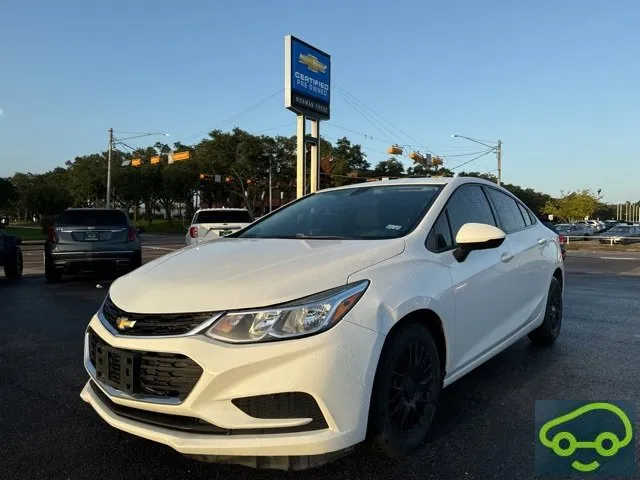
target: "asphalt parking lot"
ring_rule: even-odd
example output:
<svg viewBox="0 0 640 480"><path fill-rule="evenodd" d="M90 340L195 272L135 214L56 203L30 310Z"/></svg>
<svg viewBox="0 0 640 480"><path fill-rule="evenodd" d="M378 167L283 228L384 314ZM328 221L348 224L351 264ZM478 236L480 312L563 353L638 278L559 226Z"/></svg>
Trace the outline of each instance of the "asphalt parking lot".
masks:
<svg viewBox="0 0 640 480"><path fill-rule="evenodd" d="M205 464L183 458L171 449L109 428L78 395L87 378L82 364L83 332L90 317L97 309L107 291L109 280L92 277L72 277L57 285L46 285L41 274L41 248L25 248L25 278L12 285L0 276L0 433L3 445L0 451L0 478L15 479L206 479L340 479L534 479L534 405L535 399L632 400L640 413L640 254L568 254L563 334L553 347L539 349L522 340L445 390L428 443L408 460L398 464L374 456L362 449L332 464L311 471L296 473L255 471L242 467ZM150 243L143 250L145 261L168 252L180 244Z"/></svg>

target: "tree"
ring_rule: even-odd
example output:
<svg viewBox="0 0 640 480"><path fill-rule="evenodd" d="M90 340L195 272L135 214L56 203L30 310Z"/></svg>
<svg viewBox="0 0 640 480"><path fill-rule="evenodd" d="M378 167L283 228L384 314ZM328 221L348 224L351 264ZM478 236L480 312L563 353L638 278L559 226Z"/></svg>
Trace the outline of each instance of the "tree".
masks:
<svg viewBox="0 0 640 480"><path fill-rule="evenodd" d="M407 168L407 175L411 177L453 177L455 173L442 165L427 165L418 161L414 161L414 166Z"/></svg>
<svg viewBox="0 0 640 480"><path fill-rule="evenodd" d="M398 177L403 176L405 172L403 164L395 157L390 158L379 162L374 169L373 173L377 176L383 176Z"/></svg>
<svg viewBox="0 0 640 480"><path fill-rule="evenodd" d="M81 207L92 207L105 202L107 186L107 157L105 153L97 153L78 157L73 160L66 162L68 183L69 190L73 198L74 205ZM115 150L112 154L112 173L121 167L118 155Z"/></svg>
<svg viewBox="0 0 640 480"><path fill-rule="evenodd" d="M10 202L12 210L15 210L17 219L21 219L26 220L30 218L29 211L28 199L32 190L36 184L38 176L31 173L17 173L10 179L16 190L17 196L14 200Z"/></svg>
<svg viewBox="0 0 640 480"><path fill-rule="evenodd" d="M9 207L12 203L18 199L18 192L16 188L10 179L0 178L0 209L4 209Z"/></svg>
<svg viewBox="0 0 640 480"><path fill-rule="evenodd" d="M345 137L338 139L336 144L332 151L333 158L336 164L343 164L345 170L349 172L356 172L368 170L370 168L370 164L366 159L366 154L364 154L360 145L352 145L350 141Z"/></svg>
<svg viewBox="0 0 640 480"><path fill-rule="evenodd" d="M494 183L497 183L497 177L494 175L488 173L472 172L460 172L456 175L459 177L466 177L481 178Z"/></svg>
<svg viewBox="0 0 640 480"><path fill-rule="evenodd" d="M543 214L551 214L558 217L562 220L571 222L583 219L592 215L595 211L599 202L597 196L587 189L568 193L561 192L560 198L548 200L543 208Z"/></svg>

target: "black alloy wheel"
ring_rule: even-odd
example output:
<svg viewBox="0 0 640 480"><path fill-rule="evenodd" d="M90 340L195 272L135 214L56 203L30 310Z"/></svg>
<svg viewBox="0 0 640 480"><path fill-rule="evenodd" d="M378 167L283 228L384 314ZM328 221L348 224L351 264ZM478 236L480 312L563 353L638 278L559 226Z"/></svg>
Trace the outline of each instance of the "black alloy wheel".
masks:
<svg viewBox="0 0 640 480"><path fill-rule="evenodd" d="M439 355L431 333L425 326L418 324L409 324L387 339L380 359L373 390L369 418L369 436L375 448L391 458L401 458L411 453L425 441L435 413L437 401L442 387L442 379Z"/></svg>
<svg viewBox="0 0 640 480"><path fill-rule="evenodd" d="M552 278L547 300L547 305L543 322L538 328L529 333L529 337L532 342L536 344L550 344L556 341L561 331L563 310L563 303L562 288L559 281L555 278Z"/></svg>

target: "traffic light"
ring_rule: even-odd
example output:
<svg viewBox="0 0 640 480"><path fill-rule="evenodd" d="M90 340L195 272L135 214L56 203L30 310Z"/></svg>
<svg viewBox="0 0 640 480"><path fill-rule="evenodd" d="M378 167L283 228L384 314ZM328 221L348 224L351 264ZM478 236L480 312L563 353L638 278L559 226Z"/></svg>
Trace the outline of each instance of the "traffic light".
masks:
<svg viewBox="0 0 640 480"><path fill-rule="evenodd" d="M225 176L225 183L230 183L232 182L232 178L227 176L226 178Z"/></svg>
<svg viewBox="0 0 640 480"><path fill-rule="evenodd" d="M438 166L443 164L443 162L442 158L438 157L433 157L432 160L433 165L434 165Z"/></svg>
<svg viewBox="0 0 640 480"><path fill-rule="evenodd" d="M133 160L132 158L131 165L134 167L140 167L142 164L142 160L139 158L134 158Z"/></svg>
<svg viewBox="0 0 640 480"><path fill-rule="evenodd" d="M409 158L413 160L415 161L413 162L419 163L421 164L425 162L425 157L418 152L414 152L416 151L409 153Z"/></svg>
<svg viewBox="0 0 640 480"><path fill-rule="evenodd" d="M393 145L388 149L388 153L392 155L402 155L403 153L403 149L401 146L397 145Z"/></svg>

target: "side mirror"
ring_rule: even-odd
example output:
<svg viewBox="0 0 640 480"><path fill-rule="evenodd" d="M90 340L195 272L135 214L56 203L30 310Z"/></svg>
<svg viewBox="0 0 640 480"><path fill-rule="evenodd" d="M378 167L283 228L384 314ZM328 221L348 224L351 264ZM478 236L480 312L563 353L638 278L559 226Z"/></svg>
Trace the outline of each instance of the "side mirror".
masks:
<svg viewBox="0 0 640 480"><path fill-rule="evenodd" d="M504 242L506 235L501 229L487 224L473 223L467 223L461 227L456 236L456 242L458 246L453 254L458 262L463 262L467 257L471 251L491 249L499 247Z"/></svg>

